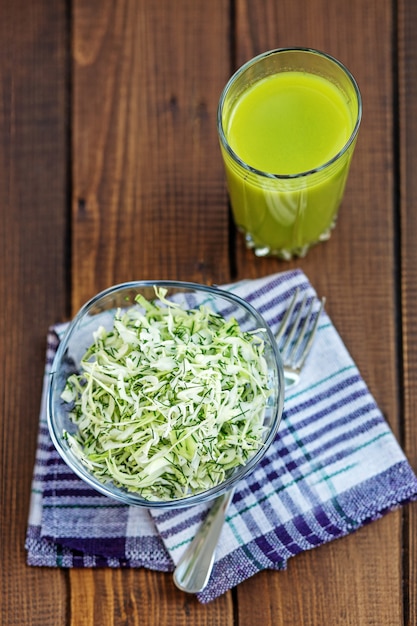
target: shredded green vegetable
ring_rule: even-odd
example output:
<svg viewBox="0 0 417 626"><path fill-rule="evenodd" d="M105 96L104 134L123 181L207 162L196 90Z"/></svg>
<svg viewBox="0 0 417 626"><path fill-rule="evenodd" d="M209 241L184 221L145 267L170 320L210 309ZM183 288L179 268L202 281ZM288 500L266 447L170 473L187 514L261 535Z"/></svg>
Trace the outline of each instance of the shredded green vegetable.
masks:
<svg viewBox="0 0 417 626"><path fill-rule="evenodd" d="M64 433L73 450L87 467L103 482L111 481L151 501L178 499L208 489L220 483L232 469L246 462L262 445L263 425L265 406L270 393L262 332L243 332L235 319L227 320L203 306L195 310L187 310L166 299L166 289L155 289L159 301L150 302L141 295L136 296L137 306L117 310L112 330L108 331L100 326L94 334L94 341L81 360L81 372L68 377L62 397L65 402L71 403L70 418L78 426L76 434Z"/></svg>

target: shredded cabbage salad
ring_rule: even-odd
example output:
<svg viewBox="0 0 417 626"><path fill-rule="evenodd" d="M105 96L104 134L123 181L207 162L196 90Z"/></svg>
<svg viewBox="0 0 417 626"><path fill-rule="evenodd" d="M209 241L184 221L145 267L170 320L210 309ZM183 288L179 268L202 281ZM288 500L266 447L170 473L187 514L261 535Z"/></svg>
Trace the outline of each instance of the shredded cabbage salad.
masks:
<svg viewBox="0 0 417 626"><path fill-rule="evenodd" d="M102 482L111 481L150 500L170 500L189 496L220 484L234 467L244 464L262 445L264 413L270 391L262 330L254 332L242 331L236 319L226 319L204 306L197 309L185 309L166 298L167 289L155 289L158 300L148 301L140 294L136 296L137 305L116 311L113 327L110 331L101 326L94 333L93 342L82 358L80 372L69 376L61 399L70 404L70 418L77 426L76 434L64 433L73 451Z"/></svg>

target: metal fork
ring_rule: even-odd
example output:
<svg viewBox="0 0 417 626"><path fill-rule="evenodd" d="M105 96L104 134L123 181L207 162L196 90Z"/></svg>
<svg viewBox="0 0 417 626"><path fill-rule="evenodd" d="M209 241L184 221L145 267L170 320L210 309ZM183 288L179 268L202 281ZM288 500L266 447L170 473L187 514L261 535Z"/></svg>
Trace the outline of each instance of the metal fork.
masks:
<svg viewBox="0 0 417 626"><path fill-rule="evenodd" d="M297 288L275 336L280 349L284 367L285 390L292 387L299 381L302 369L313 344L318 325L319 319L325 304L325 297L320 302L314 298L309 301L306 293L300 305L299 301L300 288ZM190 593L198 593L205 588L209 580L214 563L216 547L226 516L226 512L234 494L233 488L217 498L187 549L179 560L173 575L173 579L176 586L183 591Z"/></svg>

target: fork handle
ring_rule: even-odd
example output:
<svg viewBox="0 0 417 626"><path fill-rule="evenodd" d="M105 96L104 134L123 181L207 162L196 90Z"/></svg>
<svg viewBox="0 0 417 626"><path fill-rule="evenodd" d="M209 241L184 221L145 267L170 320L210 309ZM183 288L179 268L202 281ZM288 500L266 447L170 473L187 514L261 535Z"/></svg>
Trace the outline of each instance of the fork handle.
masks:
<svg viewBox="0 0 417 626"><path fill-rule="evenodd" d="M174 574L174 581L177 587L183 591L190 593L198 593L204 589L210 577L215 557L216 548L220 534L224 524L227 509L233 497L234 489L223 494L216 499L214 505L209 511L202 525L177 564Z"/></svg>

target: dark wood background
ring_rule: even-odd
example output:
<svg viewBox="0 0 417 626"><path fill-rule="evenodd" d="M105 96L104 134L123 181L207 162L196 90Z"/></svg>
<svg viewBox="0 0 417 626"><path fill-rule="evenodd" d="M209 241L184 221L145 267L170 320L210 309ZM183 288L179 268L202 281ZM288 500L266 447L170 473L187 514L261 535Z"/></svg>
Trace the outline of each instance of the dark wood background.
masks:
<svg viewBox="0 0 417 626"><path fill-rule="evenodd" d="M170 575L142 570L72 571L26 567L24 545L36 439L47 326L74 314L85 301L101 289L123 280L165 278L217 283L302 267L320 295L327 295L327 309L415 470L417 466L417 149L417 4L411 0L128 0L5 0L0 4L0 147L1 449L1 616L3 625L78 626L93 624L157 626L252 626L256 623L293 626L414 626L417 622L417 506L411 505L390 514L350 536L294 558L285 573L262 572L206 607L174 588ZM338 225L330 241L313 249L305 259L285 263L274 259L257 259L246 250L230 219L222 165L217 141L215 117L219 93L232 72L247 59L267 49L296 45L319 48L339 58L354 73L363 94L364 116Z"/></svg>

